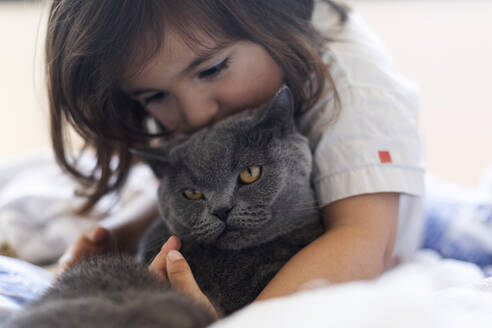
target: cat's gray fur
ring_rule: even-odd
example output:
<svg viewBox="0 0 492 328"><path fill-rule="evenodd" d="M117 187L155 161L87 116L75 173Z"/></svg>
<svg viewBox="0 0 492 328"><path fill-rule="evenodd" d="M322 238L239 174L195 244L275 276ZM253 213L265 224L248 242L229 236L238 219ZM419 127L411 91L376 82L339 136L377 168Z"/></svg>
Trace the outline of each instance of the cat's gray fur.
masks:
<svg viewBox="0 0 492 328"><path fill-rule="evenodd" d="M289 89L283 88L269 105L249 112L244 112L201 131L186 139L177 138L161 149L139 154L148 160L162 180L159 190L159 204L163 220L157 220L147 232L141 244L139 256L144 263L150 262L166 239L174 233L183 241L182 252L186 257L201 288L214 304L228 314L251 302L289 258L323 232L315 198L310 182L311 166L311 155L306 138L296 131L293 115L293 104ZM136 263L134 259L114 255L90 258L78 264L65 274L38 300L30 304L6 324L5 328L112 327L204 327L213 321L212 315L180 294L161 284L148 270L145 264ZM261 177L253 184L243 185L238 182L238 176L242 169L256 164L262 167ZM204 199L196 201L186 200L182 191L187 188L199 189L204 195Z"/></svg>
<svg viewBox="0 0 492 328"><path fill-rule="evenodd" d="M4 328L60 328L65 327L78 328L97 327L104 328L139 327L154 328L192 328L205 327L214 321L211 314L201 307L182 295L159 282L156 277L152 275L145 265L140 264L133 258L114 255L93 257L79 263L69 271L61 276L54 285L39 299L30 304L14 315Z"/></svg>
<svg viewBox="0 0 492 328"><path fill-rule="evenodd" d="M163 243L172 235L177 235L182 241L182 252L189 263L200 287L213 303L226 313L230 313L252 302L288 259L324 232L311 182L311 154L307 139L297 131L294 119L294 108L292 95L285 86L277 94L271 103L255 110L243 112L202 130L187 138L177 138L159 149L139 151L139 155L147 161L161 179L158 195L162 220L157 220L147 232L140 247L140 259L148 264L157 253ZM254 165L262 166L261 177L251 185L241 184L238 179L240 171ZM183 191L188 188L200 190L205 198L198 200L189 200L184 197Z"/></svg>

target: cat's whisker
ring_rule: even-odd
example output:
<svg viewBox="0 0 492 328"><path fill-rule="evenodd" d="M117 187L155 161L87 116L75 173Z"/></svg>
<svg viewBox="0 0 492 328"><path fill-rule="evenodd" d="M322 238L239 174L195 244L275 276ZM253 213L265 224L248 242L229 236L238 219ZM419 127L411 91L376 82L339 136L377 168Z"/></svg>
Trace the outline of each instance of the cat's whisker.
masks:
<svg viewBox="0 0 492 328"><path fill-rule="evenodd" d="M296 204L302 204L300 205L307 204L316 204L319 202L315 200L309 200L311 201L300 202L296 202Z"/></svg>
<svg viewBox="0 0 492 328"><path fill-rule="evenodd" d="M319 207L317 206L309 206L307 207L299 207L285 208L277 209L275 210L276 214L278 212L295 211L298 211L314 209L319 209Z"/></svg>
<svg viewBox="0 0 492 328"><path fill-rule="evenodd" d="M157 238L159 239L155 239L147 243L146 247L150 249L160 249L164 243L168 240L165 238Z"/></svg>
<svg viewBox="0 0 492 328"><path fill-rule="evenodd" d="M318 201L314 200L313 201L297 202L291 202L291 204L295 204L296 206L301 205L318 205L319 203Z"/></svg>
<svg viewBox="0 0 492 328"><path fill-rule="evenodd" d="M282 210L300 209L321 208L316 204L308 204L304 205L296 206L287 207L283 207L275 210L275 211Z"/></svg>
<svg viewBox="0 0 492 328"><path fill-rule="evenodd" d="M180 239L188 239L195 236L199 235L202 230L206 233L208 229L209 225L206 221L200 225L194 226L193 231L185 234L181 234ZM169 237L161 237L159 238L155 238L147 243L147 247L153 249L157 249L161 247L167 241Z"/></svg>
<svg viewBox="0 0 492 328"><path fill-rule="evenodd" d="M318 205L318 202L316 201L308 201L304 202L295 202L296 205Z"/></svg>

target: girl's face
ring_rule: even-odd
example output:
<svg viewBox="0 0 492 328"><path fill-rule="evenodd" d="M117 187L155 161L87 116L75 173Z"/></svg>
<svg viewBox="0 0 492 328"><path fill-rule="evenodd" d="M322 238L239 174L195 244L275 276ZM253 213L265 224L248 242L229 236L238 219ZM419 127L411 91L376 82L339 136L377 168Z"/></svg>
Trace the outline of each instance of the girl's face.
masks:
<svg viewBox="0 0 492 328"><path fill-rule="evenodd" d="M122 84L123 90L136 100L168 130L185 133L191 133L203 127L244 109L256 107L270 100L283 83L284 77L281 69L265 49L258 44L247 41L235 41L225 45L219 45L208 37L201 40L206 48L199 46L191 50L177 32L167 31L164 44L156 55L136 74L127 74Z"/></svg>

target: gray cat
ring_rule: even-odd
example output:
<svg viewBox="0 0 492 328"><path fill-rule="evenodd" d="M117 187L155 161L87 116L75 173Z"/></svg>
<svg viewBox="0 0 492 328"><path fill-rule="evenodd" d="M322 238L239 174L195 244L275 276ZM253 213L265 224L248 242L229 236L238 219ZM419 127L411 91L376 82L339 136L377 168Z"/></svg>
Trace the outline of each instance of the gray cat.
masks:
<svg viewBox="0 0 492 328"><path fill-rule="evenodd" d="M134 327L159 328L194 328L205 327L212 323L214 319L212 315L199 305L160 282L144 265L137 263L134 258L120 256L114 255L93 257L79 263L60 277L54 285L39 299L31 303L17 313L6 324L3 328L60 328L64 327L79 328L93 327L108 328Z"/></svg>
<svg viewBox="0 0 492 328"><path fill-rule="evenodd" d="M136 153L150 164L157 176L161 178L158 194L161 217L147 231L140 245L139 259L148 264L159 251L163 242L172 235L178 236L182 242L181 251L189 263L200 287L216 307L228 314L252 302L283 265L297 252L324 232L311 182L311 154L307 139L296 130L293 99L289 89L284 86L269 104L254 110L242 112L197 132L188 138L178 137L158 149L141 150Z"/></svg>
<svg viewBox="0 0 492 328"><path fill-rule="evenodd" d="M161 283L148 270L146 266L157 253L165 240L174 233L183 241L182 252L186 257L201 288L218 309L228 314L252 302L285 262L299 250L324 232L310 182L311 156L307 141L295 128L292 96L287 88L282 88L269 105L224 120L187 138L176 138L161 149L140 151L162 180L159 190L159 204L163 220L157 220L143 238L139 252L140 264L131 258L114 255L93 257L80 262L66 273L38 300L30 304L6 324L5 328L112 327L204 327L213 322L213 316L199 305Z"/></svg>

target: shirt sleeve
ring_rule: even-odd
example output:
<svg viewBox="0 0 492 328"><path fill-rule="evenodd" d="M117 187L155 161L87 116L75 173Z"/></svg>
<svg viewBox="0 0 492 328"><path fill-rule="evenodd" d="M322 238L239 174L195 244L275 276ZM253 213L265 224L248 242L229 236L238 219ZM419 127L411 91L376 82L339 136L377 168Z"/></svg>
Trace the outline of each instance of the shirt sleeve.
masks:
<svg viewBox="0 0 492 328"><path fill-rule="evenodd" d="M309 139L313 154L313 180L321 207L337 200L361 194L381 192L395 192L419 196L424 193L424 173L421 141L418 125L418 93L415 86L395 72L391 58L382 44L367 28L356 14L350 14L349 19L344 28L338 31L333 39L325 56L338 95L339 103L338 108L331 85L327 82L327 91L318 104L302 116L299 123L300 129Z"/></svg>

